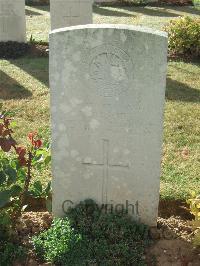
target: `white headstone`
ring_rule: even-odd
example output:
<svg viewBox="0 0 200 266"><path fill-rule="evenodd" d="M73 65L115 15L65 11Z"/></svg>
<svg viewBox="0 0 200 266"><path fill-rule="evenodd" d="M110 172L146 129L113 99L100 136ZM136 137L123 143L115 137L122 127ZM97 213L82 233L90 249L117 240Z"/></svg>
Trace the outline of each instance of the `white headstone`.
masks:
<svg viewBox="0 0 200 266"><path fill-rule="evenodd" d="M52 127L53 185L53 213L58 216L63 214L63 207L68 200L76 204L82 200L90 198L101 204L107 204L114 209L126 208L135 218L151 226L156 224L159 196L160 168L162 137L163 111L165 92L167 57L167 38L166 33L138 27L121 25L88 25L86 26L72 27L54 31L50 35L50 75L51 97Z"/></svg>
<svg viewBox="0 0 200 266"><path fill-rule="evenodd" d="M26 42L26 31L25 10L25 0L0 0L0 41L9 41Z"/></svg>
<svg viewBox="0 0 200 266"><path fill-rule="evenodd" d="M93 0L50 0L51 25L51 30L69 26L80 25L88 24L92 23L92 8Z"/></svg>

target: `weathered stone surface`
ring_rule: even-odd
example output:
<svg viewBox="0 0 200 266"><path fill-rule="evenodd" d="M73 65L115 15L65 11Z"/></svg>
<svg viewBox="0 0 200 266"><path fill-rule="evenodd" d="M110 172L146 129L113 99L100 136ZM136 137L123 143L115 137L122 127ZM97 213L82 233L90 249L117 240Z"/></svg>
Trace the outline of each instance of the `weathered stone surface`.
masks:
<svg viewBox="0 0 200 266"><path fill-rule="evenodd" d="M110 210L115 209L119 210L126 209L137 219L152 226L156 224L157 213L159 197L160 165L162 138L163 109L165 90L167 55L167 37L165 33L139 27L120 25L88 25L72 27L54 31L50 35L50 76L51 96L52 130L53 182L53 213L60 216L71 202L64 202L70 199L74 204L87 198L92 198L100 204L110 204Z"/></svg>
<svg viewBox="0 0 200 266"><path fill-rule="evenodd" d="M9 41L26 42L26 30L25 11L25 1L23 0L0 0L0 41Z"/></svg>
<svg viewBox="0 0 200 266"><path fill-rule="evenodd" d="M92 8L93 0L50 0L51 25L51 30L69 26L80 25L88 24L92 23Z"/></svg>

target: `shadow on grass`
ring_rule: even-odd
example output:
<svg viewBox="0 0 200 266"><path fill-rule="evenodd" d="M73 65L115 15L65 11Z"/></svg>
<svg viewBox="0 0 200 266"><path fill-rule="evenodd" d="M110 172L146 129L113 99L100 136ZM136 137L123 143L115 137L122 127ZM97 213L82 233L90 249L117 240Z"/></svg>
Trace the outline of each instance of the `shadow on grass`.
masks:
<svg viewBox="0 0 200 266"><path fill-rule="evenodd" d="M7 74L0 70L0 99L4 100L19 99L23 99L28 98L32 96L32 93L25 88L14 79L7 75Z"/></svg>
<svg viewBox="0 0 200 266"><path fill-rule="evenodd" d="M178 12L184 12L189 14L187 15L200 15L200 10L196 9L194 8L196 7L191 6L177 7L171 6L167 8L171 9L169 10L174 10Z"/></svg>
<svg viewBox="0 0 200 266"><path fill-rule="evenodd" d="M50 12L50 5L47 5L35 6L36 5L32 6L33 8L43 11Z"/></svg>
<svg viewBox="0 0 200 266"><path fill-rule="evenodd" d="M44 14L37 12L36 12L32 10L26 9L25 12L27 16L40 16Z"/></svg>
<svg viewBox="0 0 200 266"><path fill-rule="evenodd" d="M40 82L44 84L45 86L49 87L49 79L48 62L48 58L44 57L28 57L28 56L23 58L15 60L11 60L10 62L28 74L36 79Z"/></svg>
<svg viewBox="0 0 200 266"><path fill-rule="evenodd" d="M181 7L173 6L167 6L163 8L163 5L162 7L162 11L158 4L158 6L156 6L156 5L151 8L140 6L142 7L135 6L129 7L131 6L125 6L121 5L117 6L117 5L114 7L121 11L113 10L108 10L106 7L108 6L102 6L94 5L93 8L93 12L101 15L108 16L122 16L126 17L133 16L133 15L125 13L128 11L131 12L135 12L142 13L146 15L153 16L174 17L181 15L177 13L172 12L174 11L179 12L183 12L188 13L189 16L191 14L196 15L200 15L200 10L196 9L192 6L185 6ZM50 12L50 7L49 5L45 5L43 6L32 6L36 9L43 11ZM153 8L160 8L158 9L153 9ZM163 9L165 8L169 10L167 10Z"/></svg>
<svg viewBox="0 0 200 266"><path fill-rule="evenodd" d="M196 103L200 102L200 90L198 90L194 88L188 86L183 83L177 81L170 78L167 78L167 82L166 97L167 100L173 101L188 102L192 102Z"/></svg>
<svg viewBox="0 0 200 266"><path fill-rule="evenodd" d="M165 10L166 9L155 9L146 7L143 7L139 8L133 9L134 12L142 13L142 14L147 16L164 17L177 17L181 15L179 14Z"/></svg>
<svg viewBox="0 0 200 266"><path fill-rule="evenodd" d="M135 17L135 15L124 12L123 10L121 11L115 9L114 11L114 9L112 10L108 9L105 7L94 6L93 9L93 13L94 13L104 16L111 16L126 17ZM127 8L127 11L131 11L130 8ZM122 8L117 8L120 9Z"/></svg>
<svg viewBox="0 0 200 266"><path fill-rule="evenodd" d="M149 16L168 17L177 17L180 15L163 9L156 9L145 7L126 7L122 6L116 7L118 9L114 9L110 10L105 7L101 6L94 6L93 11L93 12L103 16L110 16L129 17L134 17L135 15L134 13L138 13ZM133 14L127 13L127 11L132 12L135 12L133 13Z"/></svg>

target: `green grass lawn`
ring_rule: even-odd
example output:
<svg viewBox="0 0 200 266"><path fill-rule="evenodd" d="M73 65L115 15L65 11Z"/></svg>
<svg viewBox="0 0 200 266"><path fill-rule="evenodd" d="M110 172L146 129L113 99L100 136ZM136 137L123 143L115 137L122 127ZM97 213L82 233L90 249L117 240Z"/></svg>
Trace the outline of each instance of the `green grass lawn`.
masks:
<svg viewBox="0 0 200 266"><path fill-rule="evenodd" d="M143 7L138 7L134 6L130 7L112 7L98 6L94 6L93 11L93 19L94 23L102 23L125 24L131 24L151 27L157 29L162 29L170 20L175 18L179 16L183 16L187 15L192 16L200 16L200 10L195 9L193 6L177 7L168 6L164 7L153 7L149 6ZM48 39L48 35L50 28L50 15L48 6L40 6L32 7L26 6L26 10L27 32L28 39L29 41L31 34L35 40L40 41L38 40L47 41Z"/></svg>
<svg viewBox="0 0 200 266"><path fill-rule="evenodd" d="M168 72L165 113L164 126L164 135L161 186L161 197L177 199L180 198L187 198L190 191L193 190L200 192L200 88L200 64L170 61L168 65ZM25 57L15 60L0 60L0 97L4 101L4 108L17 111L15 117L17 124L15 131L16 138L21 142L26 141L26 136L29 131L39 130L45 139L50 137L50 127L49 110L50 106L49 99L48 70L48 58L35 58ZM197 11L191 7L155 8L151 7L141 8L137 7L125 8L114 8L96 7L94 10L94 20L98 23L117 23L140 24L160 28L172 18L184 14L193 15L197 16ZM48 36L49 22L49 13L47 7L27 7L28 21L27 20L28 36L32 34L35 39L40 40L47 40ZM51 177L49 172L47 173L41 173L40 177L44 182Z"/></svg>

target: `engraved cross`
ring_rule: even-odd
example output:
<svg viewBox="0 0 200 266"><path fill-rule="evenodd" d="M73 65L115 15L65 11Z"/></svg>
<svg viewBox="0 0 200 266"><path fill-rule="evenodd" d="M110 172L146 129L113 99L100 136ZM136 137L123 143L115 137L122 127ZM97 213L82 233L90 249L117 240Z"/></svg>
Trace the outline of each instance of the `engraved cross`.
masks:
<svg viewBox="0 0 200 266"><path fill-rule="evenodd" d="M80 17L78 15L74 14L73 13L73 9L72 11L73 7L71 5L69 8L69 14L62 17L65 19L66 17L69 21L71 25L72 21L72 20L70 19L75 18ZM77 5L76 9L77 11L77 9L80 10L80 2L79 4L79 8ZM71 4L74 5L74 4L75 3Z"/></svg>
<svg viewBox="0 0 200 266"><path fill-rule="evenodd" d="M109 162L109 140L105 139L103 139L103 163L83 162L84 165L92 167L97 166L102 167L103 169L103 174L102 191L102 202L105 198L106 203L107 201L107 186L109 175L109 170L114 168L118 169L117 168L121 169L119 168L129 169L129 164L113 164Z"/></svg>

